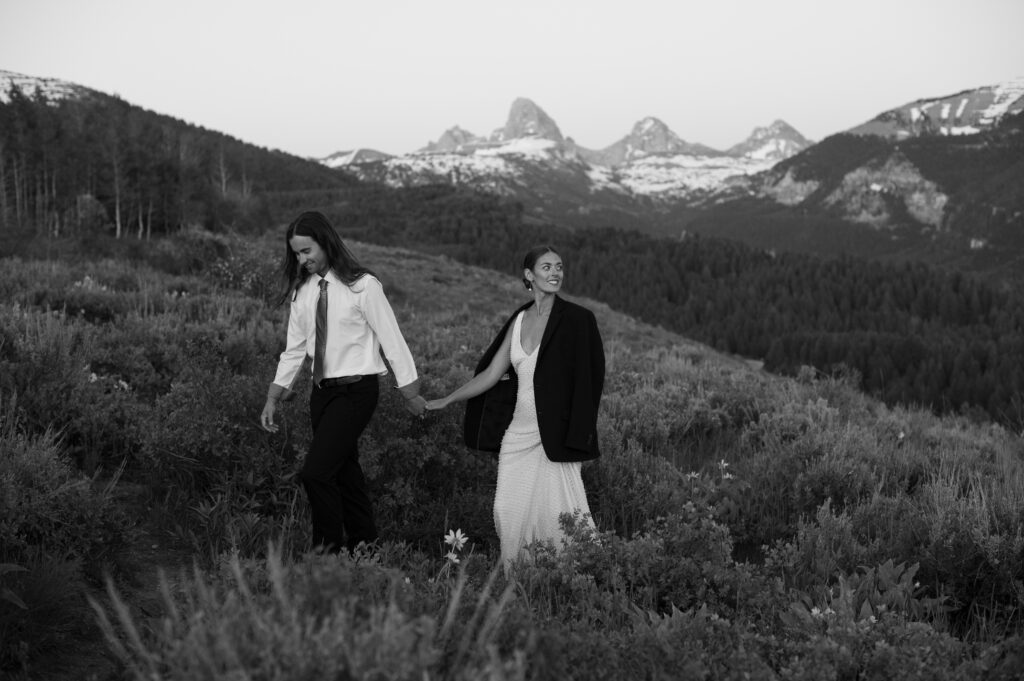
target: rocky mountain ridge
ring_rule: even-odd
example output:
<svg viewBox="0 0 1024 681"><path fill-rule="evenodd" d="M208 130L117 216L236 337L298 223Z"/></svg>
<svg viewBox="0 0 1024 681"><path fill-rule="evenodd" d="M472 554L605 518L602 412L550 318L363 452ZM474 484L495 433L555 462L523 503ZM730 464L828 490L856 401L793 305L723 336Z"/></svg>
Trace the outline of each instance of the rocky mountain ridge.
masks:
<svg viewBox="0 0 1024 681"><path fill-rule="evenodd" d="M963 183L963 168L974 166L969 182L976 187L994 181L986 196L994 202L988 223L1001 214L1024 218L1017 193L1003 189L1011 175L1024 181L1024 155L1014 161L1013 150L1021 147L1019 118L1024 112L1024 79L988 86L946 96L919 100L885 111L873 119L846 132L841 140L829 139L746 183L750 193L790 206L802 206L834 213L849 221L879 229L909 228L927 231L950 230L957 202L952 198ZM980 249L986 242L974 235L971 248ZM975 161L989 156L987 163Z"/></svg>
<svg viewBox="0 0 1024 681"><path fill-rule="evenodd" d="M920 129L893 129L884 134L858 126L859 131L836 134L756 175L742 178L717 194L713 205L687 226L691 231L741 240L761 248L802 251L823 255L854 253L872 258L921 260L990 276L1002 282L1021 281L1020 260L1024 255L1024 112L1004 101L1003 113L986 121L979 115L974 119L982 126L976 133Z"/></svg>
<svg viewBox="0 0 1024 681"><path fill-rule="evenodd" d="M540 217L558 220L574 215L642 213L644 204L683 201L697 206L736 178L763 172L779 161L811 144L783 120L755 130L748 139L724 152L683 140L662 121L650 116L636 123L630 133L604 149L592 150L577 145L540 106L525 97L514 100L505 124L484 138L456 126L444 132L438 140L413 153L389 157L375 153L376 160L363 161L351 152L335 154L321 161L333 167L342 167L361 178L396 186L414 186L441 182L468 186L523 200L526 209Z"/></svg>

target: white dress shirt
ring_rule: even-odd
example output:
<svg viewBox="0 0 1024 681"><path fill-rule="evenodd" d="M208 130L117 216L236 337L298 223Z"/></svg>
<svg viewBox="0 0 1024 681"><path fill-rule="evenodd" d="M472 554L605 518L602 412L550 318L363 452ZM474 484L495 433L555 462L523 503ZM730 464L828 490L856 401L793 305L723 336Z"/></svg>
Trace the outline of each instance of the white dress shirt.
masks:
<svg viewBox="0 0 1024 681"><path fill-rule="evenodd" d="M331 270L326 274L328 302L328 329L324 368L324 378L373 374L387 375L387 368L380 354L381 347L395 373L396 385L401 388L418 380L412 355L401 333L392 309L385 296L380 280L366 273L350 286L341 281ZM286 349L281 353L274 383L286 389L290 387L307 356L312 358L315 350L316 314L320 276L313 274L302 284L290 305Z"/></svg>

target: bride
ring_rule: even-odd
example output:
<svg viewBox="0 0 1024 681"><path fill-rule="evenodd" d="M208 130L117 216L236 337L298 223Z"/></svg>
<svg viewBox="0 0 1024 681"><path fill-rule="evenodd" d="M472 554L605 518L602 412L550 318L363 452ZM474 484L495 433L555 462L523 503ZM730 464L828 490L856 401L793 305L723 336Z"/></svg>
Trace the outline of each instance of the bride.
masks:
<svg viewBox="0 0 1024 681"><path fill-rule="evenodd" d="M441 410L454 402L467 400L466 434L488 429L505 429L500 441L494 519L501 546L501 557L506 570L519 558L523 547L535 540L552 540L558 547L564 537L559 522L560 514L579 512L589 520L590 512L581 476L581 462L599 457L596 429L597 413L604 382L605 360L602 341L593 312L558 295L564 281L563 260L551 246L541 246L528 251L523 262L523 283L534 297L510 316L478 364L474 377L445 397L427 402L426 410ZM494 417L471 405L484 399L506 374L514 376L517 384L514 412ZM470 447L487 448L469 439ZM488 419L501 422L481 423Z"/></svg>

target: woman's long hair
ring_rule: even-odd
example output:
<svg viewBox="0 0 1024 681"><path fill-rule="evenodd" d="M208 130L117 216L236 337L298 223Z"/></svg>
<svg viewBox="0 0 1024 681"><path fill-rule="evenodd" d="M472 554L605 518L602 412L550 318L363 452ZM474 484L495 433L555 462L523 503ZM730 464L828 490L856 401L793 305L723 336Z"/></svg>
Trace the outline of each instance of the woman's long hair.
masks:
<svg viewBox="0 0 1024 681"><path fill-rule="evenodd" d="M376 275L370 270L359 263L355 257L347 248L329 221L322 213L315 211L302 212L288 227L285 236L285 251L281 266L283 285L283 291L277 304L283 304L291 299L311 274L299 265L298 261L290 245L290 239L294 236L303 236L312 238L326 254L329 268L349 287L364 274Z"/></svg>

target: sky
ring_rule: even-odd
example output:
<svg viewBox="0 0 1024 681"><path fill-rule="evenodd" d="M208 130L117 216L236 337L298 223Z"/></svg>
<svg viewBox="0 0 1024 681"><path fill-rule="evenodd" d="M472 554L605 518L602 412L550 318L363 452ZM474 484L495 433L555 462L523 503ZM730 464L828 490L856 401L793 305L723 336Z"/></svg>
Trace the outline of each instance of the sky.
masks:
<svg viewBox="0 0 1024 681"><path fill-rule="evenodd" d="M658 117L685 141L725 149L744 140L755 129L781 118L813 141L855 126L888 109L916 100L1024 77L1024 0L617 0L287 0L0 0L0 69L40 77L57 78L116 95L133 104L265 147L315 159L362 147L399 155L420 149L455 125L483 136L504 125L516 97L532 99L580 146L600 150L622 138L645 116Z"/></svg>

